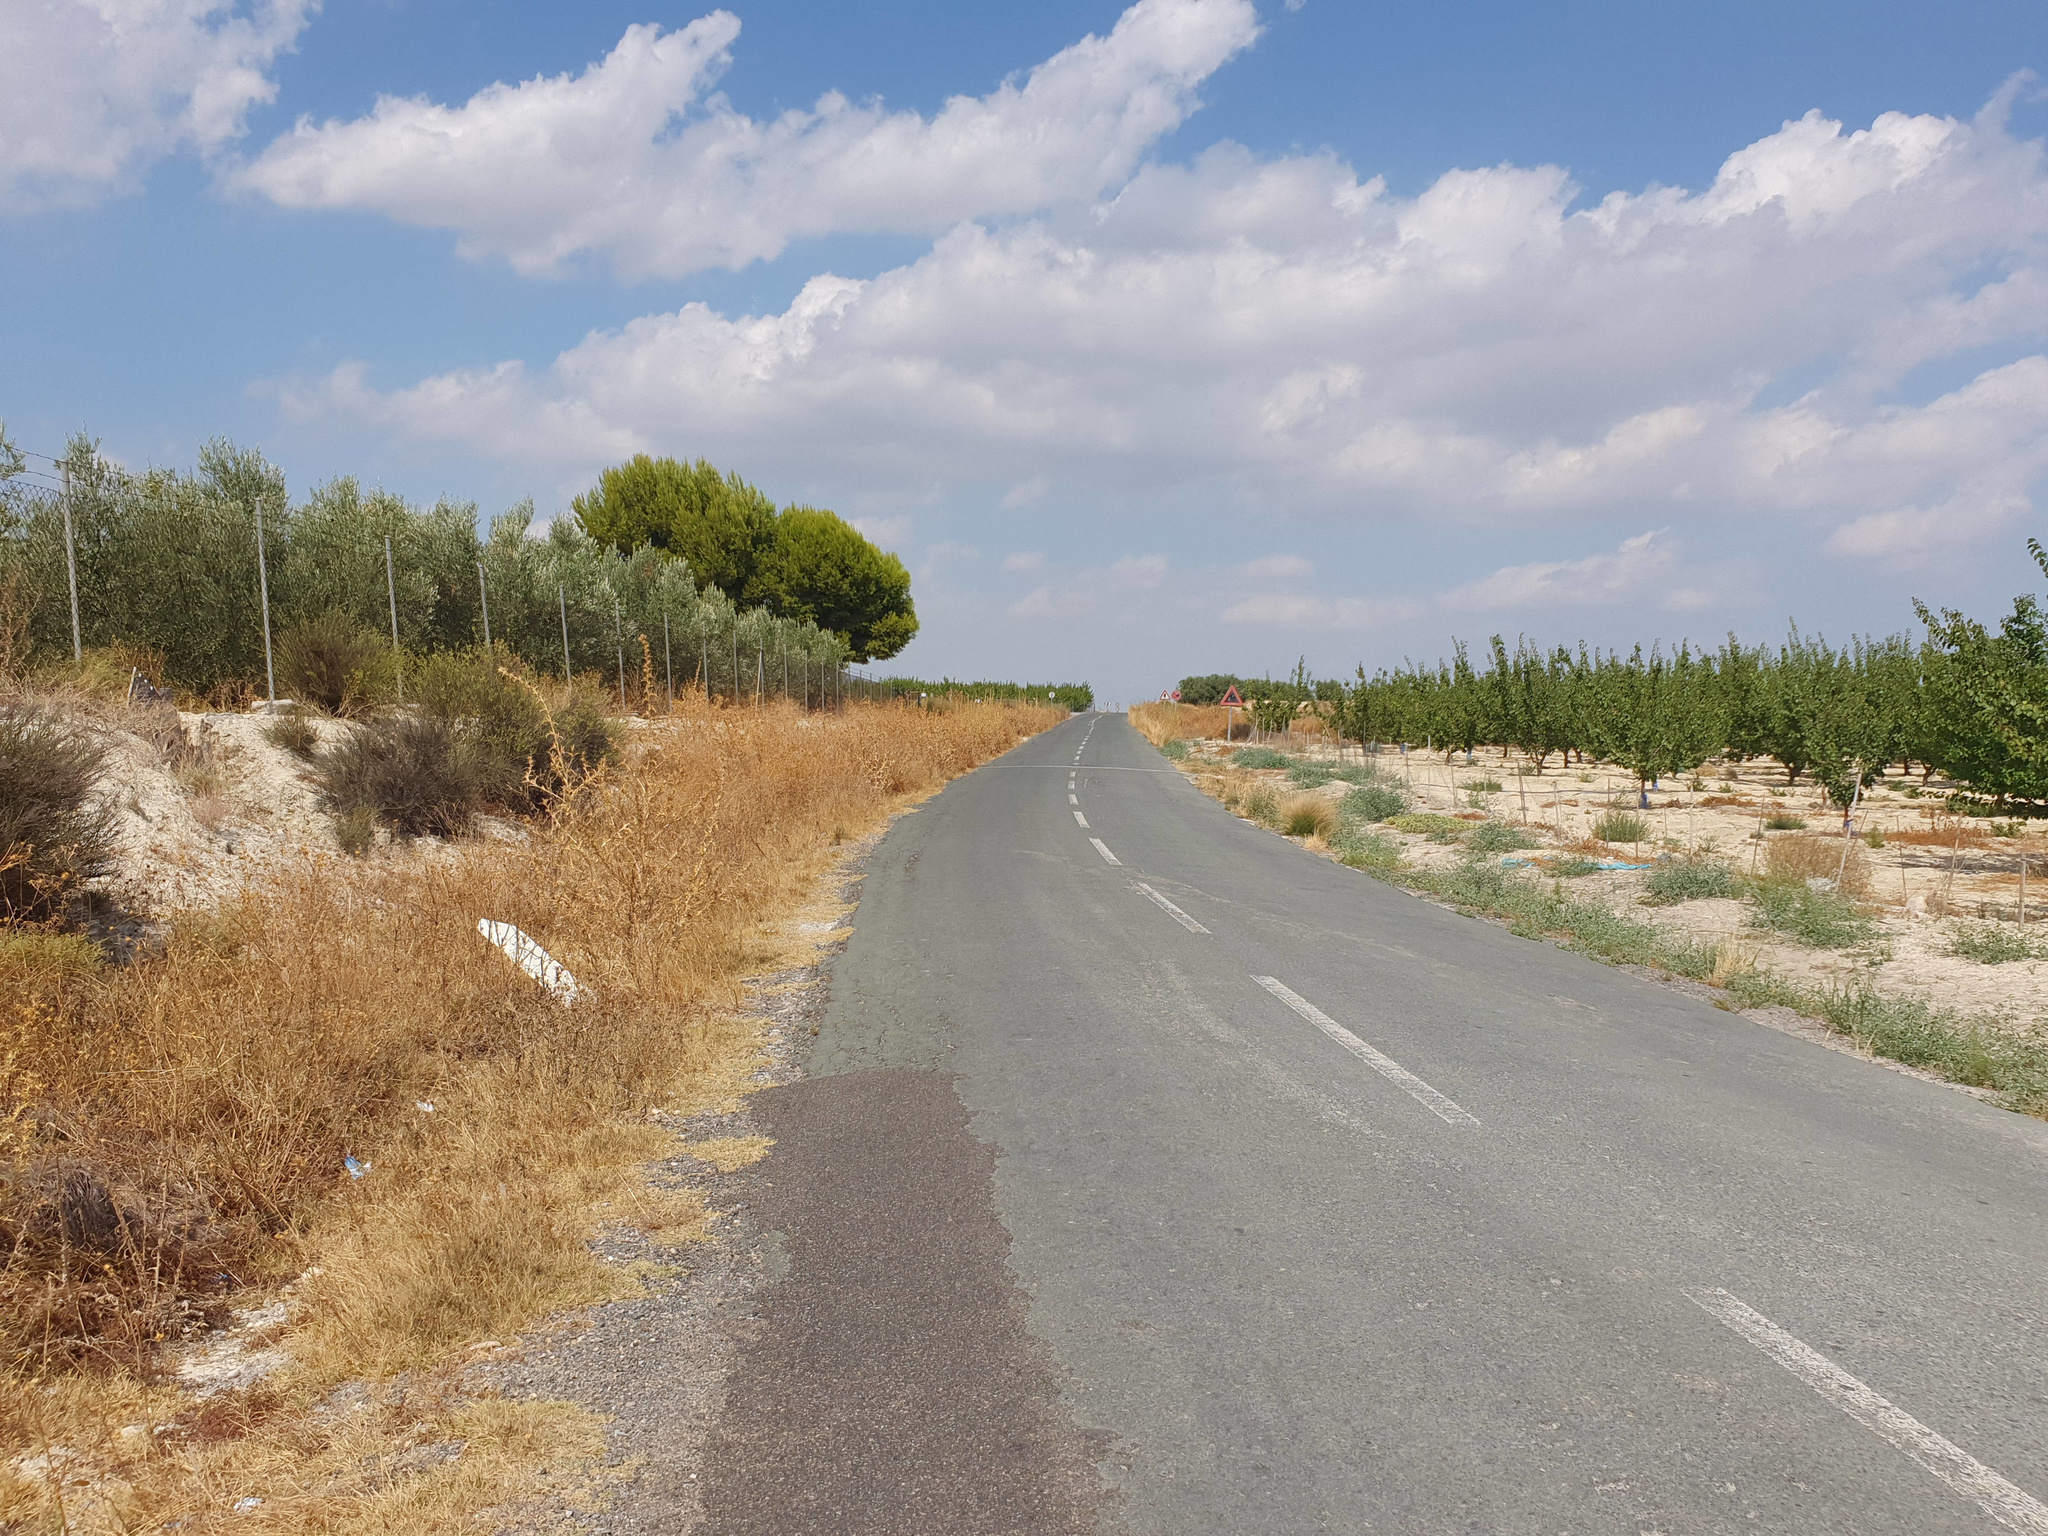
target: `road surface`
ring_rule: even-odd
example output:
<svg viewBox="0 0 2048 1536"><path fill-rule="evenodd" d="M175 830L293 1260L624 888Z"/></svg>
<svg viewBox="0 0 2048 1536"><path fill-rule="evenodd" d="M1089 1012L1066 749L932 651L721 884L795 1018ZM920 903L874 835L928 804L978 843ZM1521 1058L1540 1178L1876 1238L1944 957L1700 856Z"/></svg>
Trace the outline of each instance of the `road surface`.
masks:
<svg viewBox="0 0 2048 1536"><path fill-rule="evenodd" d="M778 1271L738 1357L704 1472L712 1532L1573 1533L2048 1531L2048 1125L1768 1029L1677 992L1434 906L1310 855L1209 802L1116 715L1082 715L962 779L896 825L875 853L802 1082L759 1095L755 1112L779 1143L763 1167Z"/></svg>

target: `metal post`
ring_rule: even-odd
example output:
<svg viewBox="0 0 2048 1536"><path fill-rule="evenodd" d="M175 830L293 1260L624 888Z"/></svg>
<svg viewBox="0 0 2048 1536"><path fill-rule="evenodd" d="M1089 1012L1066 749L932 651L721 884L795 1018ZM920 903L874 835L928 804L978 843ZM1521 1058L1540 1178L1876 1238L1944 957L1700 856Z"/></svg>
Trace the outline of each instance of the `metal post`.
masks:
<svg viewBox="0 0 2048 1536"><path fill-rule="evenodd" d="M702 674L705 691L705 699L708 706L711 700L711 685L708 667L708 622L700 617L700 670Z"/></svg>
<svg viewBox="0 0 2048 1536"><path fill-rule="evenodd" d="M672 650L670 628L670 616L665 608L663 613L664 627L664 647L667 701L669 709L672 713L674 699Z"/></svg>
<svg viewBox="0 0 2048 1536"><path fill-rule="evenodd" d="M622 711L626 706L626 688L623 667L623 644L622 613L619 601L615 595L615 637L617 648L618 679L620 692L620 700Z"/></svg>
<svg viewBox="0 0 2048 1536"><path fill-rule="evenodd" d="M564 668L565 684L573 685L569 644L569 634L566 617L565 587L558 583L558 602L564 649Z"/></svg>
<svg viewBox="0 0 2048 1536"><path fill-rule="evenodd" d="M738 688L739 684L738 660L739 656L738 636L739 618L737 608L735 608L732 633L732 681L733 703L736 708L739 697Z"/></svg>
<svg viewBox="0 0 2048 1536"><path fill-rule="evenodd" d="M271 630L267 590L267 566L260 500L254 503L255 526L258 546L259 587L265 648L269 712L274 716L277 705Z"/></svg>
<svg viewBox="0 0 2048 1536"><path fill-rule="evenodd" d="M761 708L765 701L765 641L758 642L756 709Z"/></svg>
<svg viewBox="0 0 2048 1536"><path fill-rule="evenodd" d="M477 566L479 576L480 598L482 606L482 616L484 639L487 652L491 650L492 644L489 621L487 588L483 563L479 560Z"/></svg>
<svg viewBox="0 0 2048 1536"><path fill-rule="evenodd" d="M398 698L403 703L403 660L400 646L395 595L395 579L391 540L388 533L385 537L387 564L387 589L390 605L391 624Z"/></svg>
<svg viewBox="0 0 2048 1536"><path fill-rule="evenodd" d="M787 638L785 634L781 639L782 661L782 696L786 701L788 694L788 659Z"/></svg>
<svg viewBox="0 0 2048 1536"><path fill-rule="evenodd" d="M62 465L62 507L75 663L82 664L82 641L75 561L75 549L70 482L70 466L68 461Z"/></svg>

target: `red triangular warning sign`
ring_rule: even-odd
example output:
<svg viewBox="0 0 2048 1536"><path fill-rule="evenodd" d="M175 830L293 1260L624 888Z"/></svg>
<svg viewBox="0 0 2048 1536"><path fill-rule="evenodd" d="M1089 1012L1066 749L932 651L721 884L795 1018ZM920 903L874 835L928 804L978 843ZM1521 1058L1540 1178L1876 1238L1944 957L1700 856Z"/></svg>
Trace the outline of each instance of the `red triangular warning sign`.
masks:
<svg viewBox="0 0 2048 1536"><path fill-rule="evenodd" d="M1244 702L1234 684L1227 689L1226 693L1219 702L1222 706L1231 707L1243 707Z"/></svg>

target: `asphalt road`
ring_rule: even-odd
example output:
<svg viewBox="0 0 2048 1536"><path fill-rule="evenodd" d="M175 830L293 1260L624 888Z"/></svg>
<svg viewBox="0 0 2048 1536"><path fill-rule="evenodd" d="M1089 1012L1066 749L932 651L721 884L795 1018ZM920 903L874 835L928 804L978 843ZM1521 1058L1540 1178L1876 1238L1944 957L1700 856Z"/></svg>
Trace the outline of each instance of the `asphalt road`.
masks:
<svg viewBox="0 0 2048 1536"><path fill-rule="evenodd" d="M1672 990L1438 908L1305 853L1208 802L1117 716L1081 716L961 780L897 825L875 853L803 1083L760 1096L778 1147L763 1166L782 1269L739 1356L706 1468L707 1530L771 1532L1800 1532L2048 1532L2048 1131L2048 1125L1773 1031Z"/></svg>

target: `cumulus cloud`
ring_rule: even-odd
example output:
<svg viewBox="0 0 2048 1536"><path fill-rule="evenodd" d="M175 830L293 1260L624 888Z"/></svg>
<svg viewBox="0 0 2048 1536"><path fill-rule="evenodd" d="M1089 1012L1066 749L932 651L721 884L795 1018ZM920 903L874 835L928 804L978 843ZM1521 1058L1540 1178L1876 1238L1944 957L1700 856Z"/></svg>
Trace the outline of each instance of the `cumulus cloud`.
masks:
<svg viewBox="0 0 2048 1536"><path fill-rule="evenodd" d="M578 74L489 86L457 107L417 98L382 97L365 118L299 124L236 176L236 184L289 207L368 210L411 224L457 231L464 255L503 257L522 273L551 274L576 255L603 252L625 276L674 275L777 256L792 239L846 231L936 233L964 219L1032 212L1121 185L1147 149L1195 109L1197 86L1258 34L1250 0L1138 0L1106 37L1090 36L982 97L956 96L930 118L828 93L811 108L759 122L712 93L741 28L737 17L718 10L676 31L635 24L607 57Z"/></svg>
<svg viewBox="0 0 2048 1536"><path fill-rule="evenodd" d="M597 333L539 367L512 359L379 390L360 367L281 386L298 414L337 413L578 477L624 453L688 443L742 464L771 456L804 482L858 483L873 500L976 492L1017 505L1040 493L1046 463L1096 495L1197 495L1268 515L1368 523L1429 519L1557 528L1747 516L1785 519L1810 546L1847 560L1909 556L1938 525L1950 542L1986 537L2029 509L2048 455L2048 299L2048 175L2040 143L2016 139L1993 109L1974 122L1888 114L1853 132L1811 113L1731 155L1710 187L1613 194L1582 208L1564 171L1510 166L1449 173L1413 199L1396 198L1328 153L1261 159L1226 143L1183 165L1146 164L1088 208L1056 207L1024 221L955 224L917 261L870 278L817 275L781 313L732 316L696 303ZM1901 396L1920 365L1992 346L2018 357L1927 400ZM1798 400L1766 404L1775 381L1820 369L1823 382Z"/></svg>
<svg viewBox="0 0 2048 1536"><path fill-rule="evenodd" d="M1668 539L1653 530L1625 540L1616 551L1572 561L1537 562L1500 568L1484 579L1446 595L1447 604L1483 610L1579 607L1635 601L1662 588L1675 569L1675 553Z"/></svg>
<svg viewBox="0 0 2048 1536"><path fill-rule="evenodd" d="M318 5L313 0L90 0L24 0L0 8L0 209L30 211L49 206L74 206L133 189L150 167L171 154L190 149L209 156L241 137L250 108L273 101L277 87L268 72L278 53L290 49Z"/></svg>

